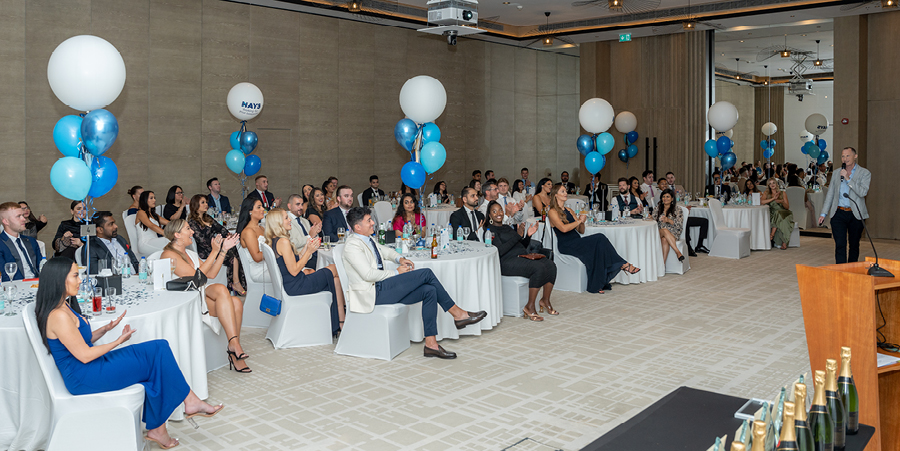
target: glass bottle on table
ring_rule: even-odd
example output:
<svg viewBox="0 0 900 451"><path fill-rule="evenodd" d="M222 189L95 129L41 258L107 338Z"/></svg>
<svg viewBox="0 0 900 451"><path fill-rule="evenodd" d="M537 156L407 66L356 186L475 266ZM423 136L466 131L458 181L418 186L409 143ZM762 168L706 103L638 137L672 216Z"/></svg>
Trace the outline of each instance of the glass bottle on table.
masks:
<svg viewBox="0 0 900 451"><path fill-rule="evenodd" d="M765 421L754 421L752 431L752 442L751 451L766 451L765 445L766 431L767 425ZM765 409L769 408L766 404Z"/></svg>
<svg viewBox="0 0 900 451"><path fill-rule="evenodd" d="M437 234L433 235L433 239L431 245L431 258L433 259L437 259L438 257L438 247Z"/></svg>
<svg viewBox="0 0 900 451"><path fill-rule="evenodd" d="M850 361L851 359L851 349L848 347L841 347L841 367L840 376L837 381L839 394L847 414L846 434L853 435L858 433L859 427L859 398L856 386L853 379Z"/></svg>
<svg viewBox="0 0 900 451"><path fill-rule="evenodd" d="M834 423L834 448L837 450L844 449L846 440L847 413L837 392L837 363L835 359L826 359L826 372L825 387L826 405Z"/></svg>
<svg viewBox="0 0 900 451"><path fill-rule="evenodd" d="M820 451L832 451L834 448L834 423L826 406L825 379L825 371L817 370L814 377L814 394L813 403L808 416L808 423L813 435L815 450Z"/></svg>
<svg viewBox="0 0 900 451"><path fill-rule="evenodd" d="M779 439L779 443L777 449L779 451L799 451L794 424L794 403L790 402L784 402L783 409L783 415L781 424L783 425Z"/></svg>
<svg viewBox="0 0 900 451"><path fill-rule="evenodd" d="M795 434L799 451L814 451L815 447L815 443L813 435L807 422L806 402L807 396L807 386L803 383L796 383L794 386L794 418Z"/></svg>

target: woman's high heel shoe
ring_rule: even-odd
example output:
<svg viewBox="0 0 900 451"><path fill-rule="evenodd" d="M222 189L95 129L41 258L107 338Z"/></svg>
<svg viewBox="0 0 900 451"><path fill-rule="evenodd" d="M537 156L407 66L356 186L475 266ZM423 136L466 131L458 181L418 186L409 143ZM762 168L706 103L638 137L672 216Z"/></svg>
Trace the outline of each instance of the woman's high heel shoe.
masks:
<svg viewBox="0 0 900 451"><path fill-rule="evenodd" d="M243 369L238 369L235 363L235 360L242 360L237 358L235 353L231 351L226 351L228 356L229 364L229 370L233 369L235 371L241 373L250 373L253 371L249 367L241 368Z"/></svg>
<svg viewBox="0 0 900 451"><path fill-rule="evenodd" d="M180 445L180 443L178 439L174 439L174 443L170 446L166 446L162 443L157 440L145 435L143 438L147 441L156 443L161 449L171 449Z"/></svg>
<svg viewBox="0 0 900 451"><path fill-rule="evenodd" d="M536 313L529 313L524 309L523 308L524 319L536 322L544 321L543 317L538 316Z"/></svg>
<svg viewBox="0 0 900 451"><path fill-rule="evenodd" d="M539 302L539 313L543 313L545 308L547 309L547 313L550 315L559 315L559 312L553 309L551 304L547 303L547 304L542 303L544 302Z"/></svg>
<svg viewBox="0 0 900 451"><path fill-rule="evenodd" d="M242 352L240 356L236 355L236 353L227 350L228 353L235 354L236 360L243 360L247 359L251 356L247 354ZM234 337L229 338L228 342L230 343L230 341L238 337L236 336L232 336Z"/></svg>
<svg viewBox="0 0 900 451"><path fill-rule="evenodd" d="M678 259L679 262L683 262L685 259L684 255L681 255Z"/></svg>

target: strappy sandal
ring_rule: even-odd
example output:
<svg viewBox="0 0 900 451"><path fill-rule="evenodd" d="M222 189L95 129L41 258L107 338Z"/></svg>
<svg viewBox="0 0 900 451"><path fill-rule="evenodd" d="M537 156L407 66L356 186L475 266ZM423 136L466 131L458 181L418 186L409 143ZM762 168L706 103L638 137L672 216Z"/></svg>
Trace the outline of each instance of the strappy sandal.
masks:
<svg viewBox="0 0 900 451"><path fill-rule="evenodd" d="M529 320L535 322L539 322L544 320L544 318L540 316L539 316L535 313L529 313L524 309L523 308L524 319Z"/></svg>
<svg viewBox="0 0 900 451"><path fill-rule="evenodd" d="M630 274L636 274L641 271L641 269L636 267L630 263L626 263L621 269L624 271L628 272Z"/></svg>
<svg viewBox="0 0 900 451"><path fill-rule="evenodd" d="M550 315L559 315L559 312L552 308L552 305L548 303L544 304L543 302L539 302L539 313L543 313L545 308L547 309L547 313Z"/></svg>
<svg viewBox="0 0 900 451"><path fill-rule="evenodd" d="M251 356L247 354L242 352L240 356L239 356L234 352L226 349L226 350L229 354L234 355L237 360L243 360L247 359ZM236 338L238 338L238 336L234 336L230 338L229 338L228 342L230 343L230 341Z"/></svg>
<svg viewBox="0 0 900 451"><path fill-rule="evenodd" d="M212 417L216 415L224 409L224 404L220 404L219 406L213 406L218 408L211 413L199 411L185 416L186 419L190 419L196 416L208 417Z"/></svg>
<svg viewBox="0 0 900 451"><path fill-rule="evenodd" d="M176 447L180 445L180 443L177 439L173 439L175 443L170 446L167 446L157 440L152 438L148 436L143 436L144 440L151 442L155 442L161 449L170 449Z"/></svg>

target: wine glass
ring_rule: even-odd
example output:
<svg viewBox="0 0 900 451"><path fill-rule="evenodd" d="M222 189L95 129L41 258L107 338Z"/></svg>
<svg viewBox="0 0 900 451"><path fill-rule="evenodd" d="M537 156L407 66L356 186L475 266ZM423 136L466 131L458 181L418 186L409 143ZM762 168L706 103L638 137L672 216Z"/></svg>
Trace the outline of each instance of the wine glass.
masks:
<svg viewBox="0 0 900 451"><path fill-rule="evenodd" d="M12 282L14 277L18 270L17 263L13 262L9 262L4 265L4 270L8 277L10 282Z"/></svg>
<svg viewBox="0 0 900 451"><path fill-rule="evenodd" d="M464 239L467 239L471 232L471 228L469 227L463 227L463 235Z"/></svg>

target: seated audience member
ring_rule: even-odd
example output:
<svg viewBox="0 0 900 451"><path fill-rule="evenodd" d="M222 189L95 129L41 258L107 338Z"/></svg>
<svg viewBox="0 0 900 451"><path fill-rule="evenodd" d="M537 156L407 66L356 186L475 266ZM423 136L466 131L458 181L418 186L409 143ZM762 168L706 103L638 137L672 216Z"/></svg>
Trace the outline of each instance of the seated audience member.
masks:
<svg viewBox="0 0 900 451"><path fill-rule="evenodd" d="M266 216L265 236L267 245L271 247L276 257L276 261L281 274L285 293L290 296L297 296L327 291L332 294L331 313L331 329L333 336L339 332L344 321L344 295L335 265L331 264L324 268L317 270L305 268L310 258L317 250L320 243L319 238L308 238L303 252L298 255L297 251L290 240L289 232L296 222L292 221L285 211L280 209L272 209Z"/></svg>
<svg viewBox="0 0 900 451"><path fill-rule="evenodd" d="M425 216L421 212L417 198L409 194L403 194L400 201L394 217L392 221L392 230L403 232L403 227L407 224L411 224L414 230L422 230L426 228L426 221Z"/></svg>
<svg viewBox="0 0 900 451"><path fill-rule="evenodd" d="M219 236L212 239L210 258L203 260L193 251L186 248L192 243L193 231L185 220L175 219L165 227L166 237L170 242L165 248L160 258L168 258L175 262L174 277L192 277L198 269L210 279L214 279L221 269L229 250L237 245L237 235L232 235L226 238ZM205 300L202 319L214 332L218 332L218 325L209 318L216 317L229 340L226 349L229 362L229 368L241 373L248 373L252 372L243 360L251 357L244 353L240 343L243 303L238 297L232 296L227 288L220 283L208 283L199 289Z"/></svg>
<svg viewBox="0 0 900 451"><path fill-rule="evenodd" d="M139 263L125 239L117 233L118 226L112 211L99 211L92 217L92 222L96 227L96 236L89 237L89 246L81 247L81 262L87 262L88 247L89 251L88 274L97 274L99 269L98 262L103 261L109 262L108 267L113 268L112 261L124 258L130 266L130 274L137 274L139 269Z"/></svg>
<svg viewBox="0 0 900 451"><path fill-rule="evenodd" d="M779 188L776 179L769 179L767 183L768 189L761 195L761 205L768 205L770 213L770 222L771 226L770 239L774 244L783 250L787 248L794 225L794 220L792 212L790 209L787 193Z"/></svg>
<svg viewBox="0 0 900 451"><path fill-rule="evenodd" d="M671 172L667 172L665 177L667 181L668 188L673 190L676 194L676 198L683 198L686 192L682 185L676 183L676 178L673 172L669 171Z"/></svg>
<svg viewBox="0 0 900 451"><path fill-rule="evenodd" d="M232 211L228 197L221 194L221 184L218 179L214 177L207 181L207 186L209 193L207 197L207 202L210 210L213 210L215 215L219 213L231 213Z"/></svg>
<svg viewBox="0 0 900 451"><path fill-rule="evenodd" d="M684 257L677 246L677 240L681 236L683 229L683 213L680 207L676 205L674 194L672 190L667 189L661 193L661 199L654 213L654 218L658 225L663 255L663 263L667 258L670 249L674 250L679 261L683 261Z"/></svg>
<svg viewBox="0 0 900 451"><path fill-rule="evenodd" d="M707 237L709 226L709 220L705 218L690 216L687 221L687 225L688 229L695 227L699 228L699 242L696 251L706 253L710 252L703 244ZM673 172L667 172L666 177L668 188L674 191L676 198L676 204L679 199L683 200L687 191L680 185L676 184L676 179ZM692 246L690 233L685 233L685 240L691 257L697 256L695 250Z"/></svg>
<svg viewBox="0 0 900 451"><path fill-rule="evenodd" d="M190 213L188 223L194 233L192 238L200 258L208 259L212 251L212 242L218 236L224 238L230 237L231 233L223 226L208 214L209 204L206 196L199 194L192 196L190 202ZM228 284L228 288L242 296L247 294L240 281L240 262L236 247L229 249L223 264L226 268Z"/></svg>
<svg viewBox="0 0 900 451"><path fill-rule="evenodd" d="M791 165L792 167L792 173L788 177L788 186L796 186L805 188L805 182L806 174L804 169L799 168L795 165Z"/></svg>
<svg viewBox="0 0 900 451"><path fill-rule="evenodd" d="M742 194L747 195L754 193L760 193L757 187L753 177L746 179L744 186L742 188Z"/></svg>
<svg viewBox="0 0 900 451"><path fill-rule="evenodd" d="M163 228L169 221L164 218L159 217L155 211L156 203L155 192L147 190L140 195L139 202L139 210L136 215L135 219L137 239L140 244L139 249L144 255L149 255L156 251L162 251L165 246L169 242L164 237L164 232Z"/></svg>
<svg viewBox="0 0 900 451"><path fill-rule="evenodd" d="M128 341L136 330L127 325L122 330L121 336L107 344L93 344L120 323L126 313L93 331L85 318L78 311L74 300L80 284L77 265L72 259L57 257L48 261L44 269L36 295L35 311L37 326L46 347L54 359L67 389L74 396L115 391L139 383L144 386L144 395L142 419L148 431L145 440L153 441L165 449L177 446L179 442L169 436L165 423L171 415L183 402L186 418L197 416L211 417L223 409L224 405L212 406L199 399L187 383L166 340L158 339L116 348Z"/></svg>
<svg viewBox="0 0 900 451"><path fill-rule="evenodd" d="M472 180L469 182L476 181L481 182L482 180L482 173L481 171L476 169L472 173Z"/></svg>
<svg viewBox="0 0 900 451"><path fill-rule="evenodd" d="M596 205L599 210L604 211L608 209L610 204L608 200L608 188L606 184L601 182L601 174L599 173L594 176L592 181L588 183L584 192L587 197L588 195L588 205L592 210Z"/></svg>
<svg viewBox="0 0 900 451"><path fill-rule="evenodd" d="M619 192L614 199L619 212L628 212L629 215L638 216L642 215L643 210L643 206L639 198L633 195L630 190L628 179L622 177L618 179L618 186Z"/></svg>
<svg viewBox="0 0 900 451"><path fill-rule="evenodd" d="M494 180L489 180L483 185L485 200L478 209L487 219L488 215L488 202L495 201L501 203L498 183ZM506 224L519 224L525 220L524 214L521 211L521 205L516 202L510 202L505 205L501 204L504 208L504 219Z"/></svg>
<svg viewBox="0 0 900 451"><path fill-rule="evenodd" d="M731 192L731 187L722 183L722 179L720 174L717 173L713 175L713 183L706 187L706 194L714 197L718 199L720 196L724 196L725 202L730 202Z"/></svg>
<svg viewBox="0 0 900 451"><path fill-rule="evenodd" d="M550 298L557 274L557 269L555 264L548 256L549 251L542 248L539 241L530 239L539 227L536 222L527 227L523 222L518 225L518 230L505 224L504 209L495 199L488 203L488 213L489 219L487 228L492 234L492 245L498 248L500 262L501 274L505 276L516 276L529 278L529 294L527 303L523 310L525 318L535 322L544 320L535 311L535 303L538 292L543 287L543 294L539 304L541 313L546 308L549 315L559 314L551 305Z"/></svg>
<svg viewBox="0 0 900 451"><path fill-rule="evenodd" d="M566 189L568 194L575 194L576 187L574 183L568 181L570 177L568 171L563 171L560 175L562 184Z"/></svg>
<svg viewBox="0 0 900 451"><path fill-rule="evenodd" d="M322 230L325 236L329 236L332 242L338 242L338 229L343 228L346 234L350 231L346 221L346 214L352 206L353 202L353 191L349 186L343 185L336 190L338 203L338 207L327 211L323 219Z"/></svg>
<svg viewBox="0 0 900 451"><path fill-rule="evenodd" d="M645 170L642 174L642 180L643 182L640 186L641 191L645 194L645 199L651 208L655 208L658 204L659 199L661 192L654 182L654 173L650 170Z"/></svg>
<svg viewBox="0 0 900 451"><path fill-rule="evenodd" d="M56 256L64 256L73 260L75 259L75 252L84 244L81 240L81 225L86 225L86 209L83 202L79 201L71 201L70 208L72 218L61 222L58 228L52 244Z"/></svg>
<svg viewBox="0 0 900 451"><path fill-rule="evenodd" d="M36 238L38 233L47 225L48 221L44 215L40 215L39 217L35 217L31 209L25 201L20 201L19 204L23 210L26 218L26 229L23 233L24 235Z"/></svg>
<svg viewBox="0 0 900 451"><path fill-rule="evenodd" d="M320 231L326 211L325 196L324 191L319 188L314 188L311 193L309 205L307 207L305 216L312 225L320 225ZM325 235L319 234L320 238Z"/></svg>
<svg viewBox="0 0 900 451"><path fill-rule="evenodd" d="M548 178L542 178L538 183L536 189L537 190L532 199L532 204L534 215L539 218L548 207L551 200L551 190L554 182Z"/></svg>
<svg viewBox="0 0 900 451"><path fill-rule="evenodd" d="M338 206L337 195L336 191L338 186L338 180L335 176L330 176L322 185L322 190L325 194L325 200L326 210L330 210L335 208Z"/></svg>
<svg viewBox="0 0 900 451"><path fill-rule="evenodd" d="M417 190L410 187L401 182L401 186L399 192L400 195L404 194L409 193L417 197L418 197L418 192Z"/></svg>
<svg viewBox="0 0 900 451"><path fill-rule="evenodd" d="M26 220L23 209L15 202L0 203L0 223L2 223L3 231L0 235L0 266L0 270L8 263L16 263L17 269L12 280L19 280L35 278L39 275L39 266L42 256L37 240L31 237L24 235ZM4 282L11 280L3 269L0 279Z"/></svg>
<svg viewBox="0 0 900 451"><path fill-rule="evenodd" d="M422 315L425 339L424 357L436 357L444 359L452 359L456 357L455 353L444 350L436 341L437 328L436 323L437 305L454 317L455 326L459 329L479 322L487 316L486 312L467 312L456 305L430 269L414 270L414 264L389 247L378 244L371 236L374 232L374 222L367 207L355 207L348 212L347 219L353 233L349 233L342 257L348 280L342 282L350 287L347 304L350 311L364 314L371 313L376 305L401 303L409 305L422 302ZM391 261L401 265L395 270L386 270L383 261Z"/></svg>
<svg viewBox="0 0 900 451"><path fill-rule="evenodd" d="M163 216L166 220L170 221L174 219L187 219L187 214L186 210L187 204L184 199L184 194L183 189L179 186L176 185L171 187L168 191L166 199L166 203L163 209Z"/></svg>
<svg viewBox="0 0 900 451"><path fill-rule="evenodd" d="M433 194L437 195L441 203L445 203L449 202L449 195L447 191L447 186L444 181L440 181L434 185Z"/></svg>
<svg viewBox="0 0 900 451"><path fill-rule="evenodd" d="M303 185L301 193L306 204L308 204L311 202L312 194L314 187L314 186L310 184L307 184Z"/></svg>
<svg viewBox="0 0 900 451"><path fill-rule="evenodd" d="M494 170L488 170L484 172L485 181L491 180L495 180Z"/></svg>
<svg viewBox="0 0 900 451"><path fill-rule="evenodd" d="M259 200L265 210L270 210L268 209L279 207L281 203L281 198L275 196L268 191L268 178L264 175L259 175L255 177L255 190L249 193L246 198L249 198Z"/></svg>
<svg viewBox="0 0 900 451"><path fill-rule="evenodd" d="M587 291L591 293L603 293L611 288L610 282L619 272L623 270L631 274L635 274L641 270L629 263L620 256L605 235L599 233L586 236L579 236L584 232L587 215L581 215L576 219L573 211L564 205L567 198L567 193L562 185L558 184L553 187L548 219L557 238L560 253L575 256L585 264L588 278Z"/></svg>
<svg viewBox="0 0 900 451"><path fill-rule="evenodd" d="M468 187L474 189L477 193L480 199L481 198L483 197L482 187L482 184L480 180L476 180L472 179L469 183Z"/></svg>
<svg viewBox="0 0 900 451"><path fill-rule="evenodd" d="M458 239L459 228L461 227L470 229L468 236L463 237L465 240L474 241L478 240L477 230L483 226L485 220L484 216L478 209L478 194L473 188L467 187L462 190L460 199L464 205L450 215L450 223L454 239Z"/></svg>
<svg viewBox="0 0 900 451"><path fill-rule="evenodd" d="M633 176L628 179L629 187L629 191L631 195L638 199L643 209L646 209L652 206L649 201L653 198L648 198L649 194L643 191L639 179Z"/></svg>
<svg viewBox="0 0 900 451"><path fill-rule="evenodd" d="M498 196L497 200L504 208L508 205L512 203L520 203L514 199L510 191L510 187L509 182L506 178L502 177L496 181L498 190ZM524 206L524 201L520 204Z"/></svg>
<svg viewBox="0 0 900 451"><path fill-rule="evenodd" d="M525 186L523 180L517 178L513 183L512 192L512 196L514 200L521 203L530 201L533 195L525 193Z"/></svg>
<svg viewBox="0 0 900 451"><path fill-rule="evenodd" d="M370 188L365 190L362 194L363 205L367 206L371 204L374 205L374 201L371 199L378 198L383 198L385 195L384 191L379 189L379 179L377 175L373 175L369 177Z"/></svg>
<svg viewBox="0 0 900 451"><path fill-rule="evenodd" d="M533 182L529 180L529 172L528 168L523 167L520 171L520 175L524 185L524 193L533 195L536 191L536 187Z"/></svg>
<svg viewBox="0 0 900 451"><path fill-rule="evenodd" d="M253 280L259 282L272 282L265 265L264 257L259 247L259 239L265 237L265 232L259 223L264 218L266 211L259 200L247 197L242 203L237 225L236 232L240 237L240 245L249 255L249 261L241 265L240 278L242 286L246 286L246 275L250 275Z"/></svg>
<svg viewBox="0 0 900 451"><path fill-rule="evenodd" d="M299 256L304 252L310 237L317 238L321 235L321 222L313 225L304 217L307 205L302 195L292 194L288 199L288 215L293 222L289 232L290 241ZM317 262L317 251L312 251L311 255L306 264L306 267L315 269Z"/></svg>
<svg viewBox="0 0 900 451"><path fill-rule="evenodd" d="M127 210L127 215L133 215L137 213L139 209L139 199L144 190L141 186L135 185L127 191L128 195L134 200Z"/></svg>

